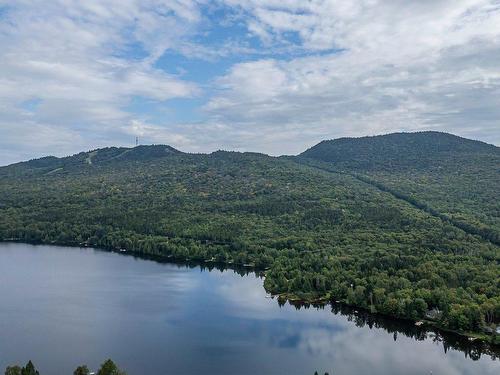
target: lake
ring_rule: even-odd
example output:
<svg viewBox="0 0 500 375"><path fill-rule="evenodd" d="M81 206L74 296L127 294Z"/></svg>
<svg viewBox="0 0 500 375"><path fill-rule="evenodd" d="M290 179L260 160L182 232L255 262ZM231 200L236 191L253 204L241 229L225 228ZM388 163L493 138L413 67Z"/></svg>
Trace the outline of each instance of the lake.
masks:
<svg viewBox="0 0 500 375"><path fill-rule="evenodd" d="M130 375L159 375L284 374L313 375L314 371L333 374L500 374L500 361L478 343L474 346L461 338L426 332L408 323L381 319L339 307L309 308L298 309L288 304L280 306L276 299L267 298L262 279L254 274L241 275L232 270L220 271L162 263L99 250L9 243L0 243L0 372L11 363L25 364L31 358L42 375L70 375L77 365L86 364L94 371L106 358L111 358Z"/></svg>

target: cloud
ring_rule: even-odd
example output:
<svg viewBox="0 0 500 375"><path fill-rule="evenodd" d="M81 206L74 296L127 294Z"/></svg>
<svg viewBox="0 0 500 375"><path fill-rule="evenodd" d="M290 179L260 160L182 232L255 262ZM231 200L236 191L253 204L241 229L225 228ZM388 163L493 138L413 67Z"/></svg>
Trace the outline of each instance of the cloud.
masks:
<svg viewBox="0 0 500 375"><path fill-rule="evenodd" d="M0 14L0 106L10 109L0 115L0 129L3 134L16 134L15 139L2 137L0 144L5 153L12 153L14 159L20 155L17 149L34 147L30 133L38 134L39 142L46 145L45 150L59 155L71 147L55 150L52 146L58 143L64 144L68 133L77 134L87 140L80 145L99 144L116 141L113 131L134 119L134 114L125 109L131 98L137 96L163 101L173 98L195 96L200 92L196 83L187 82L154 66L156 61L167 49L174 49L191 35L200 17L196 3L189 1L144 1L126 0L102 2L98 1L77 2L60 0L48 2L42 1L20 1L4 5ZM35 99L39 104L30 111L22 110L23 103Z"/></svg>
<svg viewBox="0 0 500 375"><path fill-rule="evenodd" d="M192 146L191 140L187 137L179 132L175 132L160 126L139 121L134 119L128 125L123 128L124 132L140 138L144 137L148 139L154 139L155 143L171 145L172 144L182 148Z"/></svg>
<svg viewBox="0 0 500 375"><path fill-rule="evenodd" d="M297 153L325 138L368 135L395 131L442 130L500 145L500 69L500 2L496 0L353 1L343 0L220 0L213 2L191 0L53 1L20 0L14 3L0 0L0 132L1 164L50 153L59 155L102 146L131 144L134 136L143 134L145 142L168 142L185 151L212 151L220 148L281 154ZM155 105L133 106L137 98ZM38 134L38 144L33 147L31 134Z"/></svg>
<svg viewBox="0 0 500 375"><path fill-rule="evenodd" d="M425 1L421 2L389 1L310 1L243 1L229 0L230 4L241 8L245 12L249 30L266 43L272 42L275 46L292 42L309 52L308 56L285 59L270 58L235 64L225 76L217 80L219 90L205 106L205 111L219 122L232 124L232 129L259 129L247 137L248 144L258 148L262 138L270 137L275 147L266 147L266 151L277 154L284 152L298 152L324 138L373 134L402 130L439 129L500 144L500 107L496 104L500 99L500 71L494 62L500 60L500 3L496 1ZM291 140L290 130L295 133Z"/></svg>

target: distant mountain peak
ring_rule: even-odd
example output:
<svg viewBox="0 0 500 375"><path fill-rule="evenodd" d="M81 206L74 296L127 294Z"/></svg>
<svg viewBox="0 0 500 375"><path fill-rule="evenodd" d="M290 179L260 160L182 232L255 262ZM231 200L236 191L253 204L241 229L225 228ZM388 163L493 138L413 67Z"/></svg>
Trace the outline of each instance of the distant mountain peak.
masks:
<svg viewBox="0 0 500 375"><path fill-rule="evenodd" d="M106 147L78 153L71 156L63 157L48 156L19 163L14 164L3 168L14 168L25 173L34 172L43 174L72 169L72 170L88 166L95 166L112 163L129 161L146 161L173 155L183 154L182 152L168 145L140 145L131 148L123 147Z"/></svg>
<svg viewBox="0 0 500 375"><path fill-rule="evenodd" d="M425 131L410 133L405 132L355 138L347 137L323 141L303 152L298 156L364 169L389 169L395 167L428 167L440 162L444 157L483 153L490 153L498 155L500 148L478 141L471 140L447 133L434 131Z"/></svg>

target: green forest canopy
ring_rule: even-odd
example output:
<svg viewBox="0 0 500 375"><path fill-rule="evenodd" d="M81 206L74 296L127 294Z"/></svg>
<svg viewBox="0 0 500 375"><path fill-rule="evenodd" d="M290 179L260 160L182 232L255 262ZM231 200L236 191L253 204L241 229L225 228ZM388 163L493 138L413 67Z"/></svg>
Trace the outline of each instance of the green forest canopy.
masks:
<svg viewBox="0 0 500 375"><path fill-rule="evenodd" d="M70 245L93 246L114 250L120 249L178 260L210 261L244 265L266 270L265 287L267 292L306 299L328 298L391 316L413 319L432 317L443 327L463 331L492 331L500 321L500 206L498 195L500 184L500 148L443 133L425 132L325 141L295 157L272 157L261 154L218 151L211 154L187 154L163 145L100 149L64 158L48 157L0 168L0 239Z"/></svg>

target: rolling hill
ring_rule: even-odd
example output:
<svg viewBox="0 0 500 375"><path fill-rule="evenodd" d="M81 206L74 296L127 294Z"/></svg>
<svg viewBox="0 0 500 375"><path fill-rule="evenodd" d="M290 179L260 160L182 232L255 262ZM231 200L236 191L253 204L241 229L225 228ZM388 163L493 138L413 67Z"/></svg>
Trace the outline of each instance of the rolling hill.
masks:
<svg viewBox="0 0 500 375"><path fill-rule="evenodd" d="M441 133L408 133L368 138L325 141L296 157L272 157L262 154L219 151L211 154L187 154L164 145L98 149L64 158L47 157L0 168L0 240L8 240L118 249L175 260L243 266L265 271L265 289L286 298L298 298L308 301L333 299L374 312L409 319L422 319L431 311L438 311L436 324L449 329L479 332L500 322L499 247L494 236L498 230L498 202L492 200L498 191L498 147Z"/></svg>
<svg viewBox="0 0 500 375"><path fill-rule="evenodd" d="M384 170L391 172L403 169L419 170L424 169L439 168L451 161L456 156L463 158L469 155L474 157L481 155L499 157L500 151L498 147L483 142L471 140L446 133L431 131L426 132L406 133L395 133L377 136L354 138L341 138L333 140L323 141L300 154L303 157L334 163L340 167L365 171Z"/></svg>
<svg viewBox="0 0 500 375"><path fill-rule="evenodd" d="M436 132L421 132L419 133L399 133L373 137L347 138L322 142L299 155L303 158L322 162L321 167L332 171L349 173L451 222L465 230L500 245L500 148L482 142L469 140L449 134Z"/></svg>

